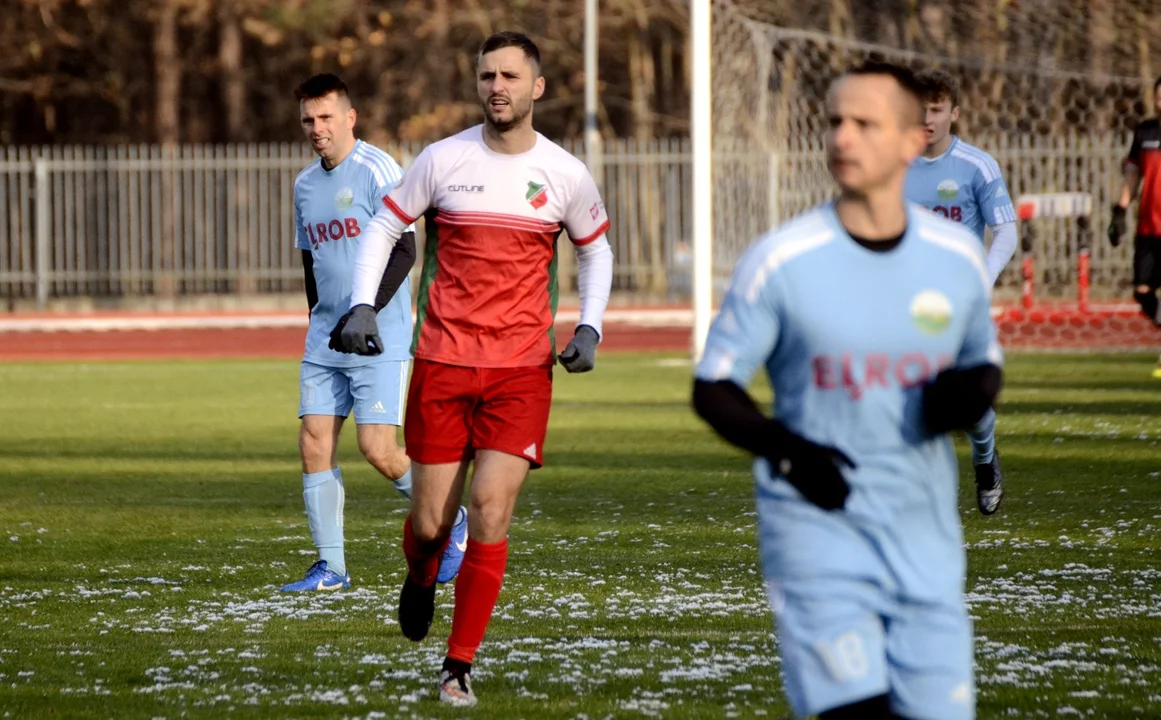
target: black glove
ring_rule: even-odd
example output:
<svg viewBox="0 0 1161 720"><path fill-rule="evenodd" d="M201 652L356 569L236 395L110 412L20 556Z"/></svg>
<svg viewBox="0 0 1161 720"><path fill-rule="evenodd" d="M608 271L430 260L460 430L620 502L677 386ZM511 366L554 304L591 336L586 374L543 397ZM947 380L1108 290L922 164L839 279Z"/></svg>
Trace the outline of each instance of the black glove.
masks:
<svg viewBox="0 0 1161 720"><path fill-rule="evenodd" d="M349 318L350 314L349 312L343 315L332 330L330 334L328 345L329 349L339 352L346 352L343 346L341 333Z"/></svg>
<svg viewBox="0 0 1161 720"><path fill-rule="evenodd" d="M994 403L1002 383L1002 371L995 365L982 365L966 369L946 369L938 373L935 379L923 387L922 395L922 410L924 423L930 432L940 434L956 430L968 430L975 426Z"/></svg>
<svg viewBox="0 0 1161 720"><path fill-rule="evenodd" d="M809 501L825 510L837 510L843 508L849 492L849 487L842 473L842 468L853 469L857 466L850 458L836 448L819 445L789 431L780 423L772 422L774 437L772 445L776 450L765 455L773 472L782 476Z"/></svg>
<svg viewBox="0 0 1161 720"><path fill-rule="evenodd" d="M329 347L340 352L362 355L378 355L382 353L383 345L378 329L376 312L372 306L360 303L343 316L332 331Z"/></svg>
<svg viewBox="0 0 1161 720"><path fill-rule="evenodd" d="M1118 205L1114 205L1112 209L1112 217L1108 229L1108 236L1110 243L1113 247L1117 247L1126 231L1126 209Z"/></svg>
<svg viewBox="0 0 1161 720"><path fill-rule="evenodd" d="M759 409L747 392L731 380L710 381L695 379L692 399L695 411L728 442L753 454L767 459L773 472L785 477L808 501L824 509L833 510L843 508L849 489L839 466L852 469L856 466L845 454L833 448L819 445L791 432L779 421L766 417Z"/></svg>
<svg viewBox="0 0 1161 720"><path fill-rule="evenodd" d="M575 335L558 357L562 365L568 373L581 373L590 371L594 368L596 348L599 338L595 329L587 325L581 325L576 328Z"/></svg>

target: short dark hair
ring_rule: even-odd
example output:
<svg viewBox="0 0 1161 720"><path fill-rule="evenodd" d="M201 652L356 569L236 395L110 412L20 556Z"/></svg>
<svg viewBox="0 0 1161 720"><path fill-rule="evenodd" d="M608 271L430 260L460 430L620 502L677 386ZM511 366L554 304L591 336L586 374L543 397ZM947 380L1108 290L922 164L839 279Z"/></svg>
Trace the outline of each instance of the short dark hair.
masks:
<svg viewBox="0 0 1161 720"><path fill-rule="evenodd" d="M925 120L925 112L923 108L924 96L924 87L915 74L907 67L887 62L875 60L870 60L850 68L844 75L850 76L888 76L895 80L906 97L913 101L916 111L914 119L918 124L923 124Z"/></svg>
<svg viewBox="0 0 1161 720"><path fill-rule="evenodd" d="M482 43L477 54L477 60L484 55L503 48L514 47L521 49L525 57L535 68L538 74L541 67L541 55L537 46L527 35L512 31L502 31L493 34Z"/></svg>
<svg viewBox="0 0 1161 720"><path fill-rule="evenodd" d="M917 78L923 87L923 101L937 103L947 99L953 108L958 106L959 102L960 88L959 83L953 75L941 69L933 68L924 70L917 74Z"/></svg>
<svg viewBox="0 0 1161 720"><path fill-rule="evenodd" d="M332 73L324 73L315 75L301 83L295 90L295 98L299 101L321 98L333 93L342 98L349 98L348 89L345 83L336 75Z"/></svg>

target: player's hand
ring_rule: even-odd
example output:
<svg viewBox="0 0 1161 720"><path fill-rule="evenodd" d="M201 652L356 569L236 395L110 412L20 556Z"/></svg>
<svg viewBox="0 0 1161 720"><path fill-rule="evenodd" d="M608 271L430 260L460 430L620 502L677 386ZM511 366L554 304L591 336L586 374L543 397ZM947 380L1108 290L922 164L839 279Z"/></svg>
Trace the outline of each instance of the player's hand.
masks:
<svg viewBox="0 0 1161 720"><path fill-rule="evenodd" d="M346 352L342 344L341 333L347 322L349 315L345 313L331 331L328 344L329 349L339 352Z"/></svg>
<svg viewBox="0 0 1161 720"><path fill-rule="evenodd" d="M377 322L377 314L372 306L365 304L360 304L351 309L339 322L332 334L332 344L336 333L339 337L339 351L367 356L381 354L383 346L379 333Z"/></svg>
<svg viewBox="0 0 1161 720"><path fill-rule="evenodd" d="M559 360L568 373L581 373L591 371L595 365L595 355L599 337L595 329L587 325L581 325L576 328L574 336L559 356Z"/></svg>
<svg viewBox="0 0 1161 720"><path fill-rule="evenodd" d="M1113 247L1117 247L1126 231L1126 209L1117 204L1112 208L1112 217L1108 229L1108 236L1110 243Z"/></svg>
<svg viewBox="0 0 1161 720"><path fill-rule="evenodd" d="M350 312L342 316L330 333L328 345L329 349L339 352L348 352L343 348L342 336L342 332L349 318Z"/></svg>
<svg viewBox="0 0 1161 720"><path fill-rule="evenodd" d="M824 510L835 510L842 509L849 494L849 487L842 473L843 468L853 469L857 466L848 456L836 448L819 445L784 429L784 434L778 443L780 447L776 457L768 457L773 471L786 478L806 499Z"/></svg>

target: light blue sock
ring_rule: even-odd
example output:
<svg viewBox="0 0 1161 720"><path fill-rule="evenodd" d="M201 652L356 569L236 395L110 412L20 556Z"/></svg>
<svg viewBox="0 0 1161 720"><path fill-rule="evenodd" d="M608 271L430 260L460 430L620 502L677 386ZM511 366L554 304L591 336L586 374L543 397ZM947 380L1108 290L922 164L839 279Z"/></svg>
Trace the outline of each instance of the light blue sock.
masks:
<svg viewBox="0 0 1161 720"><path fill-rule="evenodd" d="M973 465L982 465L992 462L995 446L995 432L996 416L994 410L989 409L982 419L967 433L971 442L972 458Z"/></svg>
<svg viewBox="0 0 1161 720"><path fill-rule="evenodd" d="M340 575L346 576L343 531L343 515L345 495L340 468L334 468L330 470L303 475L304 490L303 494L312 538L319 552L319 559L327 561L328 569Z"/></svg>
<svg viewBox="0 0 1161 720"><path fill-rule="evenodd" d="M412 478L410 466L405 474L399 478L393 481L395 489L408 499L410 499L412 495Z"/></svg>

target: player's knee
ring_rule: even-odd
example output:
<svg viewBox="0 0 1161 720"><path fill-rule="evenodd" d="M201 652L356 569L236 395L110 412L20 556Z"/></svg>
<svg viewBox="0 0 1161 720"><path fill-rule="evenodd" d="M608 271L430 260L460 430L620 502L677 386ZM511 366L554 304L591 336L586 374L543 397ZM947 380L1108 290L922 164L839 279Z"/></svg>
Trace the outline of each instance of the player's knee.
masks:
<svg viewBox="0 0 1161 720"><path fill-rule="evenodd" d="M374 442L360 437L359 442L360 452L369 463L383 474L393 479L399 478L406 472L410 465L410 461L404 450L393 443Z"/></svg>
<svg viewBox="0 0 1161 720"><path fill-rule="evenodd" d="M308 465L315 465L329 462L332 454L331 439L310 431L310 429L304 426L299 435L299 448L302 461Z"/></svg>
<svg viewBox="0 0 1161 720"><path fill-rule="evenodd" d="M498 494L479 494L473 493L469 503L469 511L473 533L473 537L485 542L498 541L506 535L510 524L513 505L512 499Z"/></svg>
<svg viewBox="0 0 1161 720"><path fill-rule="evenodd" d="M413 507L410 515L412 531L417 541L421 543L430 543L441 540L450 536L453 522L446 519L441 508L433 508L429 509Z"/></svg>
<svg viewBox="0 0 1161 720"><path fill-rule="evenodd" d="M370 442L362 437L358 438L358 446L361 453L368 462L377 467L386 461L389 455L387 449L378 444Z"/></svg>
<svg viewBox="0 0 1161 720"><path fill-rule="evenodd" d="M1135 291L1134 298L1138 304L1142 314L1152 320L1157 320L1161 315L1158 313L1159 301L1157 296L1153 290L1147 286L1138 286Z"/></svg>

